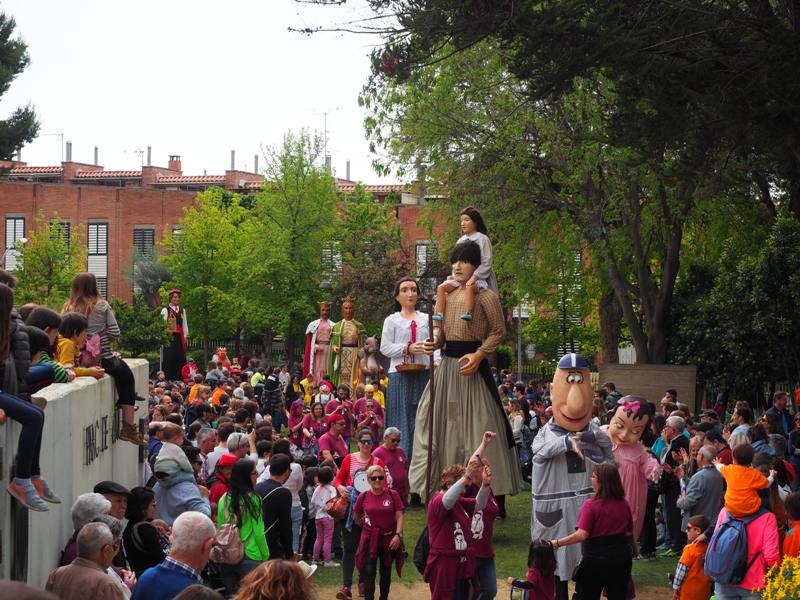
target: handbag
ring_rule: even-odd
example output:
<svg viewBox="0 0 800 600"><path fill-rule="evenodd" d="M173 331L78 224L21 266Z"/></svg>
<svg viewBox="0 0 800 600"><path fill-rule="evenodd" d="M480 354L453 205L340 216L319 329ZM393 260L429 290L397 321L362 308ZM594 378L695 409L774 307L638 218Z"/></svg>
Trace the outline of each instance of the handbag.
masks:
<svg viewBox="0 0 800 600"><path fill-rule="evenodd" d="M325 512L335 519L344 519L347 515L350 505L350 500L347 496L337 495L327 501L325 507Z"/></svg>
<svg viewBox="0 0 800 600"><path fill-rule="evenodd" d="M224 524L218 528L214 538L214 544L211 550L209 558L216 563L228 565L237 565L244 559L244 544L241 538L240 530L233 518L233 522ZM228 497L226 493L220 500L223 505L223 511L227 513L232 517L228 511L229 507L227 503Z"/></svg>
<svg viewBox="0 0 800 600"><path fill-rule="evenodd" d="M99 332L87 337L83 345L80 350L80 366L91 367L96 367L100 365L101 357L101 346Z"/></svg>

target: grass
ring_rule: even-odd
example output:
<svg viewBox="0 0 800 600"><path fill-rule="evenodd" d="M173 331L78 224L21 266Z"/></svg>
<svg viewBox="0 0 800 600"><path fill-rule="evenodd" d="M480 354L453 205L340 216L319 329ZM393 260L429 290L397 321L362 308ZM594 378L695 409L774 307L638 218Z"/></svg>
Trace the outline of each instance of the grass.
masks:
<svg viewBox="0 0 800 600"><path fill-rule="evenodd" d="M506 503L507 517L506 521L496 521L493 538L496 555L495 559L498 579L504 580L509 576L524 578L530 537L530 513L531 507L530 488L526 485L524 490L516 496L508 497ZM426 515L424 507L410 508L406 511L406 523L404 528L406 549L409 555L403 569L403 576L399 580L393 570L393 586L401 582L409 585L423 579L410 560L418 537L425 525ZM633 576L635 585L669 587L667 573L674 573L677 560L660 558L652 561L633 561ZM320 586L341 586L341 568L320 568L318 568L314 576L316 584Z"/></svg>

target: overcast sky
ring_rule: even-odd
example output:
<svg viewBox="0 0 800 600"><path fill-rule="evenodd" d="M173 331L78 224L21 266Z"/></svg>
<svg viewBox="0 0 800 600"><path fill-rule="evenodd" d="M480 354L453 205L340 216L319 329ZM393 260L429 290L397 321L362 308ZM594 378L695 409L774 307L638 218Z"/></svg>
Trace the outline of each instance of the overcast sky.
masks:
<svg viewBox="0 0 800 600"><path fill-rule="evenodd" d="M169 154L181 155L184 174L222 174L230 165L230 150L236 149L236 168L251 170L260 147L278 144L286 131L304 128L323 130L324 112L328 109L328 150L338 177L345 176L345 160L351 159L351 178L368 182L384 181L374 174L362 124L363 114L356 101L369 72L368 54L377 40L363 36L322 33L308 36L287 32L288 26L332 25L368 12L352 0L345 8L317 7L288 0L75 0L2 0L0 9L16 18L17 32L28 44L31 63L0 101L0 115L6 115L17 106L32 102L41 121L40 137L22 150L22 159L32 165L56 165L62 160L61 139L73 141L73 160L92 163L94 146L99 146L99 163L109 169L139 169L143 159L136 151L152 146L152 164L166 166Z"/></svg>

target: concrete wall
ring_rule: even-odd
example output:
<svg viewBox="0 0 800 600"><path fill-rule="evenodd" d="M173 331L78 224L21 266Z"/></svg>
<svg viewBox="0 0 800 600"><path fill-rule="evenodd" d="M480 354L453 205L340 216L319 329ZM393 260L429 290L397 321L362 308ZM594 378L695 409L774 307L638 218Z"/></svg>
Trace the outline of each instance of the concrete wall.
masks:
<svg viewBox="0 0 800 600"><path fill-rule="evenodd" d="M91 491L96 483L103 480L114 480L130 488L142 484L144 473L137 445L115 439L120 424L115 407L116 393L113 380L108 376L99 381L85 376L67 384L52 384L36 394L47 399L40 460L42 474L64 503L49 505L50 511L42 513L26 510L13 501L5 489L0 490L0 541L2 548L0 559L0 579L23 579L35 586L44 587L48 574L57 566L61 550L72 533L70 507L78 495ZM0 485L5 488L10 478L20 430L19 424L10 421L0 428L0 447L2 451L2 467ZM137 390L142 397L147 394L148 362L141 359L128 359L128 363L134 373ZM147 410L146 403L141 403L136 418L142 418Z"/></svg>
<svg viewBox="0 0 800 600"><path fill-rule="evenodd" d="M696 366L638 364L634 365L622 364L605 364L600 367L599 376L599 384L614 382L617 390L624 395L631 394L639 395L656 404L658 411L658 404L667 389L677 389L679 401L688 404L691 409L695 411L696 379Z"/></svg>

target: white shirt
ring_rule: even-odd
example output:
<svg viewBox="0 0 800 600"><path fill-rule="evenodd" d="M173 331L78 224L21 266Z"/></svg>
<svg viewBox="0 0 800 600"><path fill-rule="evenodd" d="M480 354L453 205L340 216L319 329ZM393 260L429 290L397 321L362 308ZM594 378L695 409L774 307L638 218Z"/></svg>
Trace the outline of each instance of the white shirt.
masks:
<svg viewBox="0 0 800 600"><path fill-rule="evenodd" d="M399 312L395 312L384 320L381 338L380 352L390 358L389 374L397 371L396 366L404 362L403 357L406 346L411 340L411 321L402 317ZM432 336L429 332L428 323L428 313L416 312L414 320L416 324L416 341L421 342ZM429 356L424 354L409 355L406 361L424 364L427 369L429 366ZM434 356L438 363L439 358L437 350Z"/></svg>
<svg viewBox="0 0 800 600"><path fill-rule="evenodd" d="M483 279L488 285L489 289L497 293L498 291L498 285L496 276L493 270L493 252L491 242L487 235L477 231L469 235L463 235L458 239L457 243L461 243L467 241L472 241L478 244L481 252L481 264L475 271L473 275L476 279Z"/></svg>

